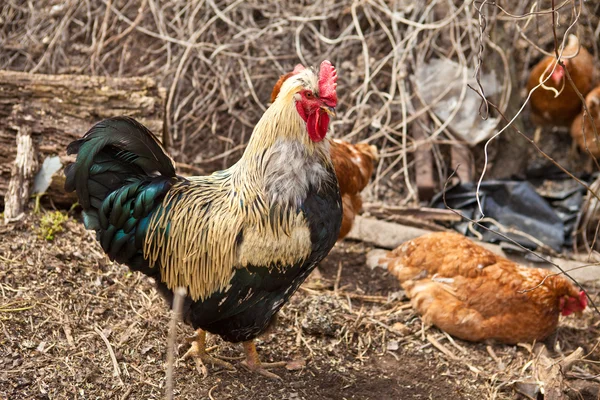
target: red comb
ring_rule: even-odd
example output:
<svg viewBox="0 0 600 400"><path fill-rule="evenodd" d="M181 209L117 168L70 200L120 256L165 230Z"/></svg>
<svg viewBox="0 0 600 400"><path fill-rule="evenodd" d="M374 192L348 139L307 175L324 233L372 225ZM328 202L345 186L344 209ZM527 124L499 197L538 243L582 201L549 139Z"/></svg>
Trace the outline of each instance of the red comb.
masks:
<svg viewBox="0 0 600 400"><path fill-rule="evenodd" d="M588 299L585 292L584 291L580 291L579 296L580 303L583 310L588 304Z"/></svg>
<svg viewBox="0 0 600 400"><path fill-rule="evenodd" d="M337 96L336 92L337 80L337 73L334 67L330 61L326 60L321 63L319 73L319 98L329 100L330 106L335 107L337 103Z"/></svg>

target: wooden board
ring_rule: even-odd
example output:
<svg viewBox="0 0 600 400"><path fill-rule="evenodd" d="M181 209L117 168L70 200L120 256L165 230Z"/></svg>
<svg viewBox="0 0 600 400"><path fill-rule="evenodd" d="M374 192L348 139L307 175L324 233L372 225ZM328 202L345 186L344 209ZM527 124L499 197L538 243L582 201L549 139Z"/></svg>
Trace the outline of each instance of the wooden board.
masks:
<svg viewBox="0 0 600 400"><path fill-rule="evenodd" d="M432 150L433 146L429 143L425 141L424 143L418 146L414 153L415 171L416 176L415 177L418 193L418 197L420 201L429 201L433 196L436 190L436 182L434 170L434 160ZM418 122L412 124L412 134L415 140L427 140L428 134ZM426 118L422 117L420 119L423 124L427 124L428 122Z"/></svg>
<svg viewBox="0 0 600 400"><path fill-rule="evenodd" d="M24 126L29 127L40 166L46 156L59 155L62 161L66 161L66 146L75 139L80 137L95 123L107 117L129 115L143 123L157 135L162 138L165 101L165 90L157 85L153 79L147 77L115 78L67 75L50 75L32 74L10 71L0 71L0 204L3 204L16 154L16 139L19 128ZM57 193L58 203L65 199L64 193Z"/></svg>

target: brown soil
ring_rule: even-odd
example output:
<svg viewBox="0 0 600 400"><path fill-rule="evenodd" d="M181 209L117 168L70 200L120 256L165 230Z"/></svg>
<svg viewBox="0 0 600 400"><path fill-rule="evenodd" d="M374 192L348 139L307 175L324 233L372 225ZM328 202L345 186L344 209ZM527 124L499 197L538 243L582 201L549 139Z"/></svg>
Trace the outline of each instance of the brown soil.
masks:
<svg viewBox="0 0 600 400"><path fill-rule="evenodd" d="M201 378L192 361L179 362L174 371L175 399L440 399L505 399L520 398L513 388L513 381L528 379L522 368L533 357L523 347L494 345L493 350L504 366L503 370L489 355L484 344L450 343L445 335L433 327L426 331L457 357L454 361L422 338L420 319L412 311L395 281L381 269L370 270L365 264L365 245L347 242L337 246L319 268L320 275L313 275L282 311L276 327L257 342L263 361L293 360L296 368L274 370L283 380L274 381L249 373L234 360L235 372L209 368L209 377ZM169 314L149 279L107 260L89 232L78 221L70 220L52 242L41 239L38 234L39 218L29 217L22 222L0 227L0 399L162 399L165 395ZM591 361L600 358L595 346L599 332L599 318L590 312L581 319L567 319L557 338L565 355L581 345ZM594 380L582 380L600 372L596 364L581 362L569 378L574 398L596 398L598 387ZM240 357L241 348L211 336L208 343L219 345L215 352L223 356ZM180 357L187 349L184 338L192 333L190 327L179 324L176 351ZM115 377L109 349L101 336L108 340L118 365L119 375ZM341 265L340 280L335 283Z"/></svg>

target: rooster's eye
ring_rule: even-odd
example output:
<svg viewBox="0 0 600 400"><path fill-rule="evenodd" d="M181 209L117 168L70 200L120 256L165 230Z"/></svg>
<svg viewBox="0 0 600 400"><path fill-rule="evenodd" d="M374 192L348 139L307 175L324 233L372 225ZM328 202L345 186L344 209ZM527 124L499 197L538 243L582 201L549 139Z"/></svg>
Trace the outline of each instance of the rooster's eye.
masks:
<svg viewBox="0 0 600 400"><path fill-rule="evenodd" d="M312 99L313 97L313 93L311 92L306 92L305 96L306 96L307 99Z"/></svg>

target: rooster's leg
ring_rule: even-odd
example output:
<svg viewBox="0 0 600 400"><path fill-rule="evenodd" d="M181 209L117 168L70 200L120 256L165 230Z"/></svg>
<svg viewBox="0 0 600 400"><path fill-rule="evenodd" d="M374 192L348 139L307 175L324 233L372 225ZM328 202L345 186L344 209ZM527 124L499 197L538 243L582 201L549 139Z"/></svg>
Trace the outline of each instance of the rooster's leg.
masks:
<svg viewBox="0 0 600 400"><path fill-rule="evenodd" d="M246 355L246 360L241 363L244 367L249 369L250 371L258 373L266 377L273 379L277 379L282 380L279 376L271 372L267 371L268 368L272 368L285 366L288 363L284 362L262 363L259 358L254 341L252 340L243 342L244 351Z"/></svg>
<svg viewBox="0 0 600 400"><path fill-rule="evenodd" d="M196 368L201 375L206 376L207 372L206 364L216 365L227 369L234 370L234 367L229 363L223 360L210 356L206 351L206 332L201 329L196 329L196 335L190 339L191 344L190 348L183 356L180 360L185 360L189 358L193 358L196 364Z"/></svg>

